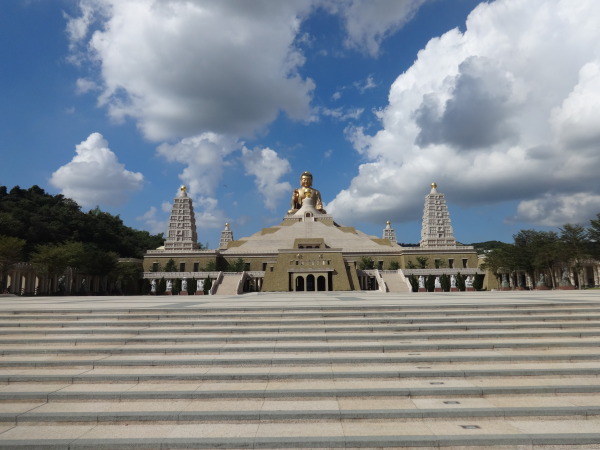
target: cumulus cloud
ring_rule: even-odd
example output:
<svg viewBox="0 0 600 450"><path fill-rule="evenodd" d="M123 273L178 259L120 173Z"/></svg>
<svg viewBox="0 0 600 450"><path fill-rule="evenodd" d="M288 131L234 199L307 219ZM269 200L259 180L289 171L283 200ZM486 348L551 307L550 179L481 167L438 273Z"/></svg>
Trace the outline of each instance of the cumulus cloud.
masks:
<svg viewBox="0 0 600 450"><path fill-rule="evenodd" d="M257 148L252 151L245 147L242 150L242 159L246 173L255 177L255 183L264 200L265 207L273 211L278 200L282 198L292 190L290 183L278 181L282 176L290 172L291 168L288 160L280 158L276 152L269 148Z"/></svg>
<svg viewBox="0 0 600 450"><path fill-rule="evenodd" d="M67 29L73 60L79 63L86 60L99 66L100 79L96 81L101 90L98 101L117 122L129 117L134 119L146 137L157 141L211 132L248 136L267 126L282 112L294 120L312 120L311 104L315 83L298 72L305 60L300 47L310 40L310 36L300 33L300 24L313 12L321 7L342 17L345 29L347 46L377 56L382 40L403 26L426 0L408 0L392 2L385 0L312 0L282 1L260 0L246 1L120 0L80 0L78 16L68 17ZM361 89L372 88L372 79L367 79ZM88 80L79 90L91 87Z"/></svg>
<svg viewBox="0 0 600 450"><path fill-rule="evenodd" d="M518 207L517 215L510 220L522 220L546 226L558 227L568 223L588 225L591 216L588 211L600 211L600 194L592 192L581 192L570 195L566 194L561 194L555 195L551 193L544 194L541 198L521 202Z"/></svg>
<svg viewBox="0 0 600 450"><path fill-rule="evenodd" d="M92 80L84 78L81 78L76 81L76 92L79 94L84 94L91 91L98 90L98 87L96 83Z"/></svg>
<svg viewBox="0 0 600 450"><path fill-rule="evenodd" d="M168 227L168 217L160 217L156 207L151 206L149 210L141 216L140 216L135 219L144 223L145 227L149 232L153 234L157 234L161 233L166 234Z"/></svg>
<svg viewBox="0 0 600 450"><path fill-rule="evenodd" d="M420 218L423 198L428 192L429 183L436 181L449 200L468 206L523 199L513 220L521 220L540 225L572 222L574 217L593 217L598 211L597 197L600 193L596 170L600 165L600 116L596 113L600 108L600 3L593 0L581 0L575 5L569 0L499 0L489 3L482 3L469 14L464 34L456 29L430 41L419 53L413 65L396 79L390 89L388 106L376 112L381 128L371 135L360 127L347 128L347 136L367 161L349 185L327 207L341 221L363 220L380 222L384 220L408 221Z"/></svg>
<svg viewBox="0 0 600 450"><path fill-rule="evenodd" d="M281 111L297 121L310 118L310 102L314 85L313 81L298 74L298 68L304 64L304 57L294 45L302 18L310 10L311 2L275 2L264 0L248 2L227 1L209 2L126 0L81 0L81 17L70 18L68 29L72 44L77 49L86 49L90 59L98 63L101 71L102 92L98 100L115 120L133 117L147 138L157 140L201 134L207 131L248 135L272 122ZM101 24L91 34L88 30L95 21Z"/></svg>
<svg viewBox="0 0 600 450"><path fill-rule="evenodd" d="M199 226L204 226L212 228L222 226L224 218L223 212L218 210L215 195L216 189L222 177L224 165L224 158L239 147L237 140L230 137L213 133L205 133L200 135L183 139L175 144L161 144L157 149L157 153L168 161L181 163L186 166L178 177L189 189L190 193L196 200L196 204L202 208L202 213L196 217Z"/></svg>
<svg viewBox="0 0 600 450"><path fill-rule="evenodd" d="M378 0L349 0L347 1L324 1L326 7L343 18L347 35L345 42L347 47L359 50L372 56L378 56L381 42L388 36L399 29L408 22L427 0L410 0L400 1Z"/></svg>
<svg viewBox="0 0 600 450"><path fill-rule="evenodd" d="M106 205L116 205L124 203L130 193L141 188L144 178L142 174L126 170L124 165L119 162L114 152L108 147L108 143L100 133L92 133L87 139L76 146L76 154L71 161L54 172L51 177L50 183L57 188L61 189L62 194L75 200L83 206Z"/></svg>

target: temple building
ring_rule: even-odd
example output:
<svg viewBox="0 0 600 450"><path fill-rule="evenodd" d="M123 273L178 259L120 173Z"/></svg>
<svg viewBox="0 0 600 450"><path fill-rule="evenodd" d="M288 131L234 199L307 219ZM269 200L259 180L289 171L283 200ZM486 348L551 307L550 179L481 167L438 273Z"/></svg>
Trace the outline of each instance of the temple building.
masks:
<svg viewBox="0 0 600 450"><path fill-rule="evenodd" d="M381 238L368 235L352 227L340 225L324 210L320 192L312 186L313 178L310 172L304 172L300 179L301 186L292 192L291 207L279 225L263 229L248 237L235 239L228 223L224 225L218 249L198 249L192 202L183 186L175 200L164 247L148 251L144 258L144 279L155 280L163 278L170 281L195 279L200 280L211 279L211 294L239 294L245 292L283 292L374 290L382 292L409 292L415 290L415 280L434 275L437 279L442 276L463 275L471 278L479 272L477 254L473 247L458 244L454 236L444 195L438 192L435 182L425 200L421 240L419 247L404 247L397 243L396 233L387 221ZM178 271L163 271L171 259ZM235 266L235 273L229 270Z"/></svg>

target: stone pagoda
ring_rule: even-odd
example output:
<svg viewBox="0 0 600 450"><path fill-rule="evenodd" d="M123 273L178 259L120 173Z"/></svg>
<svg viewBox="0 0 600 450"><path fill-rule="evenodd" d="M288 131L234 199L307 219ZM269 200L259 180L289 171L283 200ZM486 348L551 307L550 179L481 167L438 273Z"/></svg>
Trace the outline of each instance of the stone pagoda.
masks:
<svg viewBox="0 0 600 450"><path fill-rule="evenodd" d="M394 243L395 244L397 244L397 241L395 231L391 226L391 222L387 220L385 229L383 231L383 239L387 239Z"/></svg>
<svg viewBox="0 0 600 450"><path fill-rule="evenodd" d="M426 196L422 221L420 248L456 248L456 243L444 194L437 191L437 184L432 182L430 193Z"/></svg>
<svg viewBox="0 0 600 450"><path fill-rule="evenodd" d="M174 201L169 221L169 225L164 247L165 251L186 251L198 249L195 218L191 199L187 195L187 190L185 186L181 186L178 194Z"/></svg>
<svg viewBox="0 0 600 450"><path fill-rule="evenodd" d="M229 223L226 223L224 228L221 232L219 248L222 249L226 249L229 244L229 242L233 241L233 233L230 228Z"/></svg>

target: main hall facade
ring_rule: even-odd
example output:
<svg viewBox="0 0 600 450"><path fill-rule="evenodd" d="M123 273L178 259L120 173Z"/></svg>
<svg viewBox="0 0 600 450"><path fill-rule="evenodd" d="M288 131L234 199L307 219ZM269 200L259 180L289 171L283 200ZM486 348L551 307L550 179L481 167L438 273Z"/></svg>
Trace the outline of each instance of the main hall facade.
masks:
<svg viewBox="0 0 600 450"><path fill-rule="evenodd" d="M404 247L398 244L391 224L387 222L381 237L370 236L354 228L340 225L323 208L319 191L312 187L312 175L306 171L301 177L301 187L293 191L291 207L279 225L263 229L253 235L235 240L228 223L222 231L219 248L210 250L198 248L193 203L184 186L174 200L165 245L155 250L149 250L144 258L144 278L151 281L163 278L170 281L169 285L178 280L198 280L211 279L211 294L232 294L255 291L272 292L377 290L383 292L408 292L412 290L408 277L414 275L423 282L425 276L462 275L472 279L475 274L484 272L478 268L478 257L473 247L459 244L455 239L444 195L433 184L425 199L420 243L418 247ZM241 272L227 272L224 268L243 261ZM163 270L171 259L175 264L177 272ZM364 269L364 261L373 261L373 268Z"/></svg>

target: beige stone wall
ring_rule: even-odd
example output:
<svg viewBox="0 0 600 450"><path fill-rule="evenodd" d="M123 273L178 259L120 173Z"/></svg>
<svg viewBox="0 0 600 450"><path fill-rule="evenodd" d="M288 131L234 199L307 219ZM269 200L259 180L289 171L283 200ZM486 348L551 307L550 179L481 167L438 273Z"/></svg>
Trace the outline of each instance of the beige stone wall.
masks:
<svg viewBox="0 0 600 450"><path fill-rule="evenodd" d="M280 253L274 263L270 262L267 265L263 282L262 290L266 292L277 292L293 290L293 276L289 273L298 273L307 274L312 273L317 276L322 275L328 278L328 272L331 271L332 290L339 291L344 291L351 290L351 284L345 262L341 252L325 252L321 249L309 250L303 251L299 249L292 252L288 252ZM358 279L354 270L355 283L358 285Z"/></svg>
<svg viewBox="0 0 600 450"><path fill-rule="evenodd" d="M167 256L159 255L145 255L143 262L143 267L145 272L148 272L152 271L154 263L158 262L162 271L165 267L170 259L174 259L178 272L181 263L185 263L185 271L193 272L194 268L194 264L198 263L200 270L206 267L209 263L216 263L216 254L200 255L188 255L184 254L180 255L174 255L172 254Z"/></svg>
<svg viewBox="0 0 600 450"><path fill-rule="evenodd" d="M467 268L478 268L478 259L475 251L463 252L443 252L425 251L421 250L417 252L411 252L402 256L401 268L408 268L409 264L409 261L413 263L415 267L419 268L420 266L417 260L418 257L424 257L428 258L428 264L427 268L435 268L435 261L436 259L440 261L440 268L450 268L449 259L453 259L453 268L459 270L464 267L463 264L463 259L466 259Z"/></svg>

